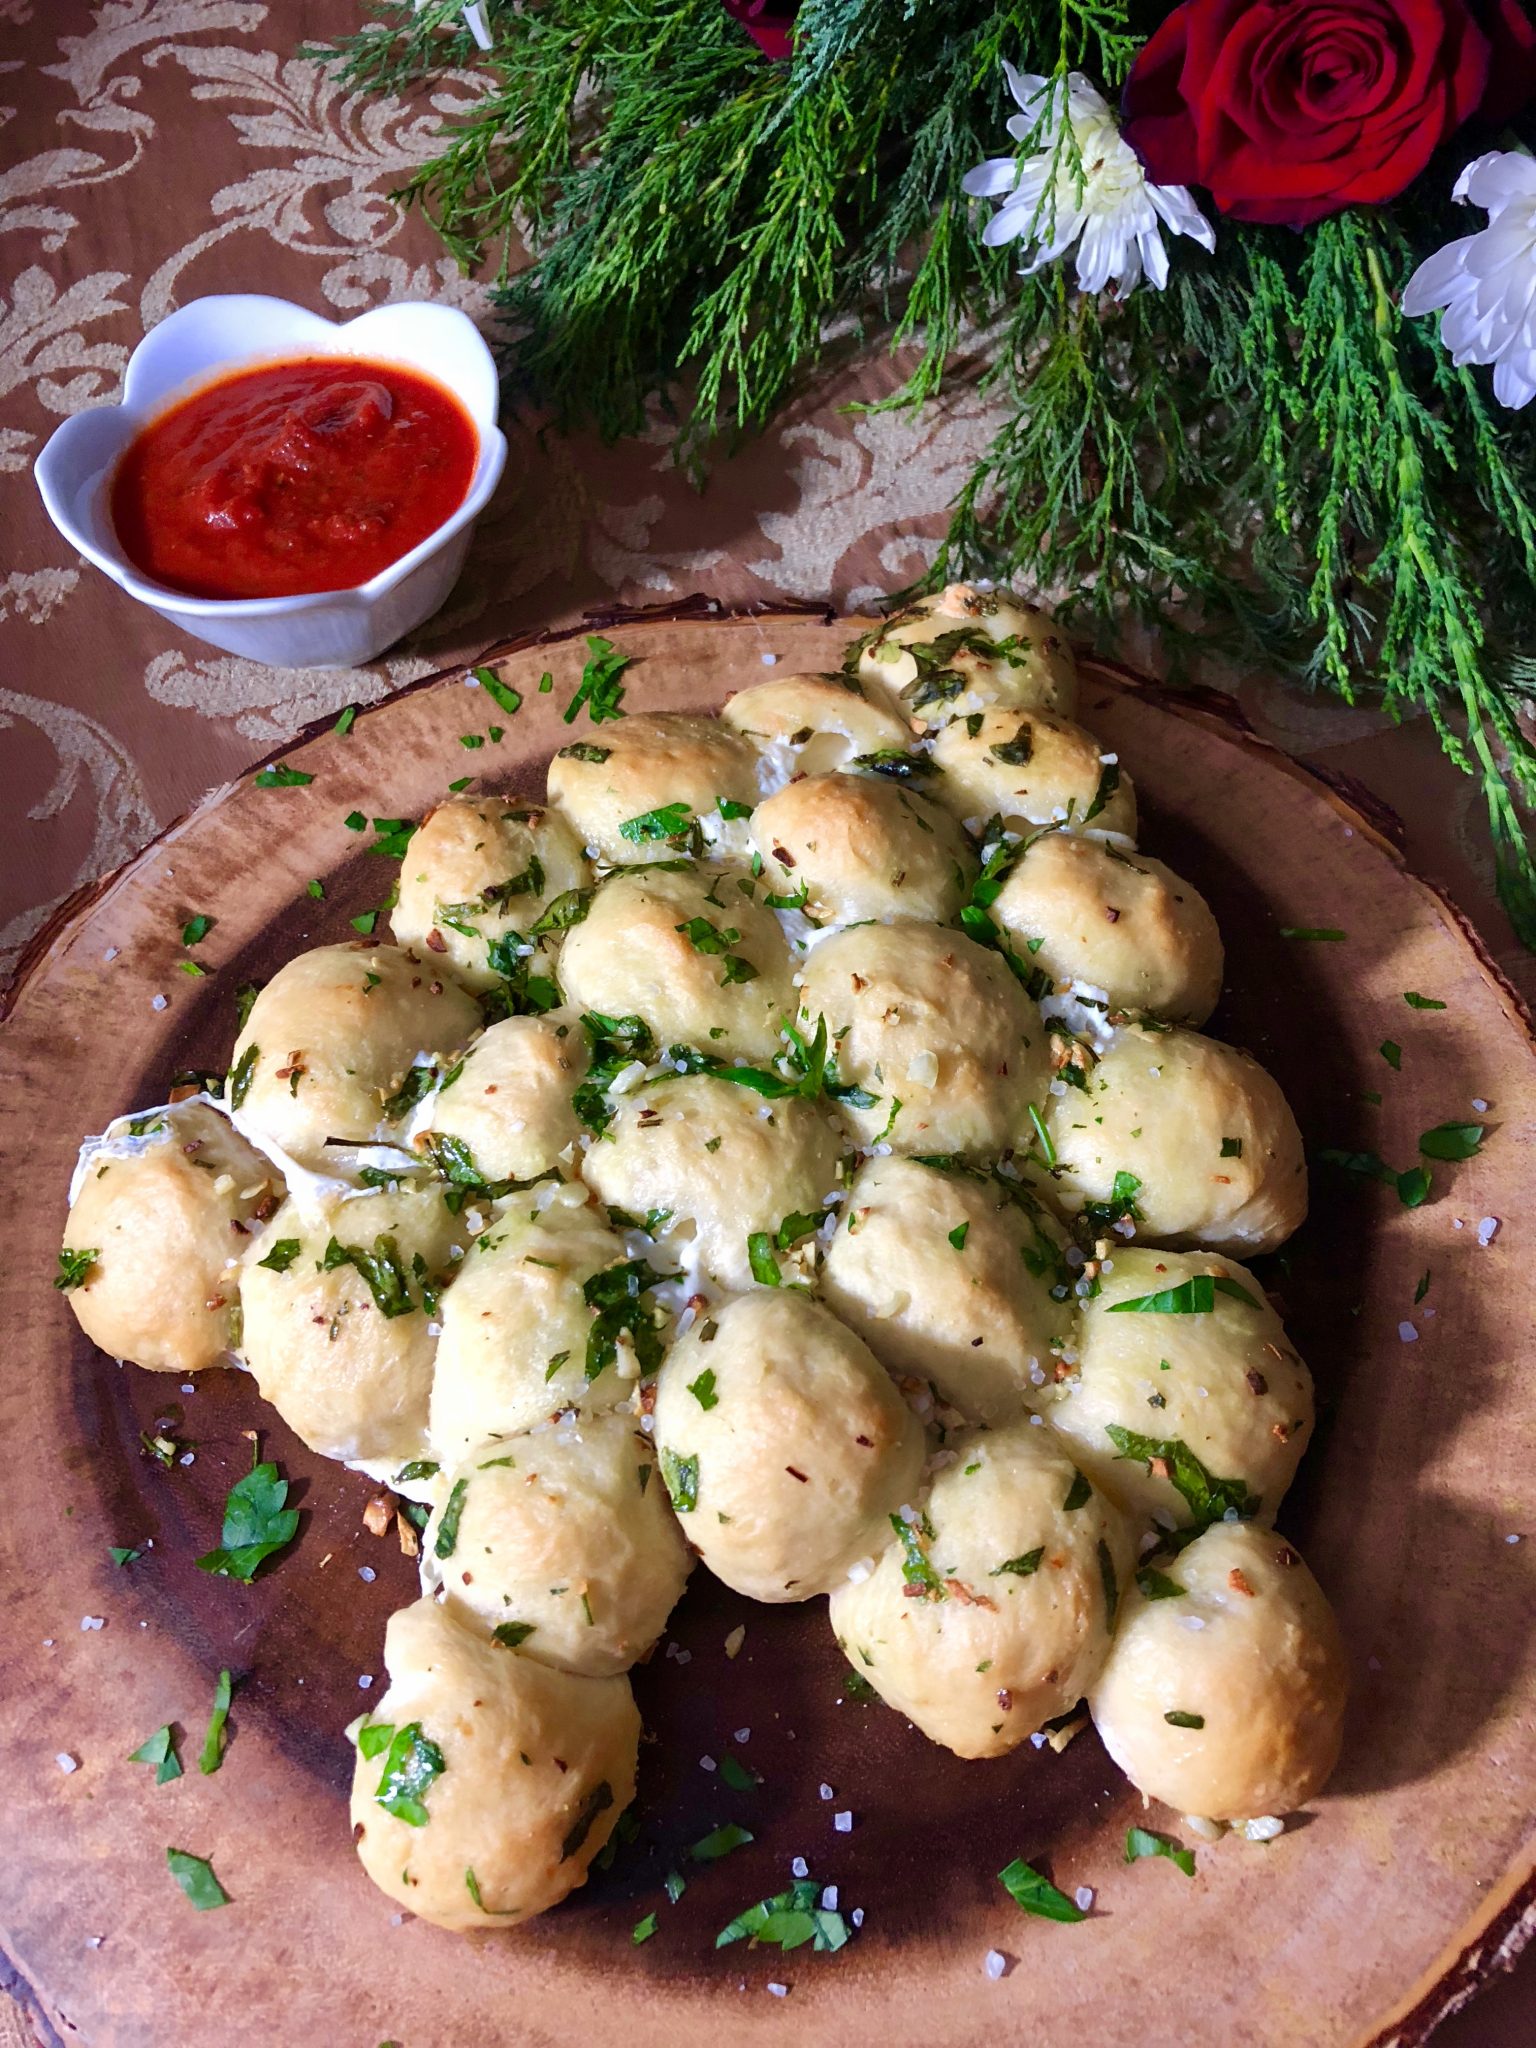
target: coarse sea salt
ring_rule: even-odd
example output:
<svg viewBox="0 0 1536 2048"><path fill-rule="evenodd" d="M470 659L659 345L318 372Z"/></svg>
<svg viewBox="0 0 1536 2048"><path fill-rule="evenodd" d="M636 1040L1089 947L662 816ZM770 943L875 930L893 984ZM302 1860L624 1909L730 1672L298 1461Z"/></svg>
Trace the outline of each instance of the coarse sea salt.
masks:
<svg viewBox="0 0 1536 2048"><path fill-rule="evenodd" d="M827 1885L823 1890L820 1899L820 1905L823 1910L830 1911L836 1911L838 1904L839 1893L837 1885Z"/></svg>
<svg viewBox="0 0 1536 2048"><path fill-rule="evenodd" d="M1079 1886L1074 1894L1074 1901L1079 1910L1086 1913L1090 1910L1094 1903L1095 1895L1093 1888L1086 1886Z"/></svg>
<svg viewBox="0 0 1536 2048"><path fill-rule="evenodd" d="M168 999L163 993L156 993L151 1000L151 1008L157 1012L164 1011L168 1006Z"/></svg>
<svg viewBox="0 0 1536 2048"><path fill-rule="evenodd" d="M834 1789L830 1784L822 1783L819 1787L819 1796L822 1801L831 1801L835 1796Z"/></svg>
<svg viewBox="0 0 1536 2048"><path fill-rule="evenodd" d="M1485 1248L1490 1244L1500 1228L1500 1219L1490 1216L1485 1216L1479 1222L1477 1229L1477 1237L1479 1245Z"/></svg>
<svg viewBox="0 0 1536 2048"><path fill-rule="evenodd" d="M835 1813L833 1817L834 1830L841 1833L851 1833L854 1823L854 1817L851 1810L842 1810Z"/></svg>
<svg viewBox="0 0 1536 2048"><path fill-rule="evenodd" d="M986 1953L983 1964L984 1973L988 1979L995 1981L1003 1977L1006 1970L1006 1959L1001 1952L993 1949Z"/></svg>
<svg viewBox="0 0 1536 2048"><path fill-rule="evenodd" d="M79 1767L79 1760L68 1752L61 1752L56 1754L55 1760L60 1771L66 1774L73 1774Z"/></svg>
<svg viewBox="0 0 1536 2048"><path fill-rule="evenodd" d="M769 1982L766 1988L770 1994L781 1999L788 1996L788 1986L784 1984L775 1982Z"/></svg>
<svg viewBox="0 0 1536 2048"><path fill-rule="evenodd" d="M1410 1343L1417 1340L1419 1333L1412 1321L1404 1320L1398 1324L1398 1333L1400 1340L1404 1343Z"/></svg>
<svg viewBox="0 0 1536 2048"><path fill-rule="evenodd" d="M357 1682L359 1689L367 1690L370 1689L373 1683L373 1678L372 1674L363 1674L358 1677Z"/></svg>
<svg viewBox="0 0 1536 2048"><path fill-rule="evenodd" d="M791 1870L792 1876L798 1879L803 1879L808 1876L808 1862L803 1856L796 1855L791 1862Z"/></svg>
<svg viewBox="0 0 1536 2048"><path fill-rule="evenodd" d="M81 1618L80 1627L82 1632L98 1631L103 1629L105 1624L104 1617L86 1615Z"/></svg>
<svg viewBox="0 0 1536 2048"><path fill-rule="evenodd" d="M365 1565L358 1568L358 1577L365 1583L373 1583L376 1578L376 1571L370 1566Z"/></svg>

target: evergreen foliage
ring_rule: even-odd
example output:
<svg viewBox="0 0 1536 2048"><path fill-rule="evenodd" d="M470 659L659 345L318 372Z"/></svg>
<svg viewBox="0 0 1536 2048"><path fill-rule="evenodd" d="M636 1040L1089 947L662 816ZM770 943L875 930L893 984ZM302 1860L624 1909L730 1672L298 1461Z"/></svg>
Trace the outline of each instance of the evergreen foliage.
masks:
<svg viewBox="0 0 1536 2048"><path fill-rule="evenodd" d="M1534 671L1514 654L1536 630L1536 442L1530 420L1493 402L1487 372L1453 368L1430 321L1403 321L1397 296L1424 254L1480 223L1448 199L1471 145L1462 136L1391 209L1345 212L1299 234L1217 220L1216 256L1179 243L1167 291L1086 300L1060 267L1022 280L1008 254L981 245L985 211L960 190L967 169L1009 148L1003 60L1052 76L1080 68L1113 96L1163 8L1128 0L802 0L793 63L769 64L716 0L487 0L495 51L479 53L453 0L375 0L380 19L324 56L351 86L404 92L449 67L482 71L490 89L406 187L463 263L494 265L514 384L566 425L592 419L606 436L638 432L655 397L679 413L678 459L699 471L711 450L765 424L790 395L841 352L874 339L901 351L907 381L890 404L921 404L955 374L975 374L1006 401L1004 423L956 502L933 580L975 573L1076 593L1057 608L1108 635L1128 610L1178 631L1190 616L1347 698L1374 688L1393 711L1426 710L1452 759L1484 787L1504 899L1526 944L1536 946L1536 872L1520 809L1536 802L1536 747L1517 721Z"/></svg>

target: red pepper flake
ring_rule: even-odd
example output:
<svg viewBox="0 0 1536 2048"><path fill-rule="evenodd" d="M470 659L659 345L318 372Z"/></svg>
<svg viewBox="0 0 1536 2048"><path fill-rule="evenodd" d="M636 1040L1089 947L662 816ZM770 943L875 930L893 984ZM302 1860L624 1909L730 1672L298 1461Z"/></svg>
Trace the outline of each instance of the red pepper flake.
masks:
<svg viewBox="0 0 1536 2048"><path fill-rule="evenodd" d="M425 942L428 949L438 954L446 954L449 949L441 931L435 926L429 930Z"/></svg>
<svg viewBox="0 0 1536 2048"><path fill-rule="evenodd" d="M792 1477L801 1483L808 1483L807 1475L792 1466L787 1466L783 1469Z"/></svg>
<svg viewBox="0 0 1536 2048"><path fill-rule="evenodd" d="M1254 1597L1254 1590L1241 1569L1234 1566L1229 1573L1228 1583L1233 1590L1249 1597Z"/></svg>

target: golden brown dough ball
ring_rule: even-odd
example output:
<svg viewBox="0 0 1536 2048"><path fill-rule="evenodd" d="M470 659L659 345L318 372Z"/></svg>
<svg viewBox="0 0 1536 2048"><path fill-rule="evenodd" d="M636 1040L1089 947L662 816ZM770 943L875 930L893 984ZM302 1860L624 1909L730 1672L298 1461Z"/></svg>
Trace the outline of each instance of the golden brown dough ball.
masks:
<svg viewBox="0 0 1536 2048"><path fill-rule="evenodd" d="M443 1491L422 1543L428 1583L440 1583L462 1619L523 1653L571 1671L600 1677L625 1670L652 1648L686 1582L692 1562L658 1474L651 1442L631 1417L610 1412L579 1416L484 1443L444 1477Z"/></svg>
<svg viewBox="0 0 1536 2048"><path fill-rule="evenodd" d="M1131 1588L1113 1650L1089 1698L1095 1723L1108 1752L1139 1790L1185 1814L1232 1821L1285 1814L1303 1806L1323 1789L1340 1753L1348 1671L1337 1623L1325 1595L1291 1544L1269 1529L1241 1522L1216 1524L1159 1570L1158 1598Z"/></svg>
<svg viewBox="0 0 1536 2048"><path fill-rule="evenodd" d="M973 1421L995 1424L1011 1420L1042 1396L1071 1323L1071 1271L1062 1263L1066 1234L1030 1192L1006 1182L934 1168L895 1156L869 1160L854 1178L821 1275L820 1294L895 1375L931 1382L941 1398Z"/></svg>
<svg viewBox="0 0 1536 2048"><path fill-rule="evenodd" d="M477 1240L444 1303L430 1407L430 1435L435 1454L446 1464L456 1464L487 1437L525 1430L568 1408L607 1409L630 1396L634 1382L620 1376L621 1356L587 1377L587 1351L596 1312L583 1295L594 1276L625 1261L624 1243L587 1204L583 1188L562 1188L548 1205L536 1207L534 1195L511 1199Z"/></svg>
<svg viewBox="0 0 1536 2048"><path fill-rule="evenodd" d="M1137 827L1134 787L1113 756L1107 760L1094 736L1068 720L1044 713L995 710L949 723L935 741L932 758L943 772L933 785L933 794L963 821L980 823L998 815L1008 829L1027 832L1056 823L1065 832L1113 833L1134 842Z"/></svg>
<svg viewBox="0 0 1536 2048"><path fill-rule="evenodd" d="M554 1905L579 1886L635 1791L640 1718L626 1677L585 1677L552 1668L472 1633L432 1600L423 1599L391 1616L384 1640L389 1689L354 1731L357 1750L351 1799L353 1836L363 1868L381 1890L416 1917L455 1930L511 1927Z"/></svg>
<svg viewBox="0 0 1536 2048"><path fill-rule="evenodd" d="M753 840L773 892L797 899L810 919L820 923L904 917L939 922L951 920L967 900L978 868L974 852L959 825L943 808L917 791L878 774L824 774L796 780L760 805L752 820Z"/></svg>
<svg viewBox="0 0 1536 2048"><path fill-rule="evenodd" d="M590 875L578 839L565 819L547 807L512 798L478 797L444 803L428 815L411 839L401 866L398 903L390 917L396 941L449 964L467 988L488 990L502 978L506 965L491 965L490 950L500 942L530 934L543 920L557 925L561 912L546 920L552 906L584 886Z"/></svg>
<svg viewBox="0 0 1536 2048"><path fill-rule="evenodd" d="M804 965L799 1016L807 1033L824 1017L841 1085L857 1087L876 1099L866 1106L844 1098L840 1105L864 1146L887 1142L895 1152L995 1157L1029 1131L1029 1102L1043 1098L1047 1072L1045 1031L1036 1008L999 957L959 933L928 924L867 925L835 934L814 946Z"/></svg>
<svg viewBox="0 0 1536 2048"><path fill-rule="evenodd" d="M391 1117L391 1100L419 1053L450 1055L465 1045L482 1023L477 1003L437 961L408 949L366 944L320 947L289 960L258 993L234 1048L228 1094L237 1124L263 1146L275 1146L305 1168L333 1175L341 1171L328 1138L352 1143L399 1142L405 1111Z"/></svg>
<svg viewBox="0 0 1536 2048"><path fill-rule="evenodd" d="M88 1339L116 1358L185 1376L222 1361L231 1345L240 1286L240 1260L260 1215L269 1213L284 1192L281 1176L207 1103L190 1099L171 1107L117 1120L83 1155L63 1239L76 1267L89 1254L82 1281L65 1295Z"/></svg>
<svg viewBox="0 0 1536 2048"><path fill-rule="evenodd" d="M496 1023L481 1036L428 1100L424 1124L414 1140L420 1147L433 1137L450 1139L466 1150L474 1167L486 1181L531 1180L554 1169L573 1144L580 1130L570 1096L585 1074L588 1056L584 1034L568 1023L550 1016L519 1016Z"/></svg>
<svg viewBox="0 0 1536 2048"><path fill-rule="evenodd" d="M1186 1527L1210 1511L1201 1501L1208 1480L1227 1482L1220 1499L1272 1521L1310 1437L1313 1418L1312 1382L1257 1281L1239 1265L1215 1255L1117 1247L1096 1296L1083 1301L1074 1372L1052 1388L1048 1417L1070 1443L1084 1472L1142 1522L1155 1519L1165 1527ZM1209 1281L1192 1313L1125 1308L1131 1301L1188 1300Z"/></svg>
<svg viewBox="0 0 1536 2048"><path fill-rule="evenodd" d="M753 744L761 758L760 776L769 788L780 787L795 774L816 774L844 769L855 757L910 750L914 735L889 701L847 676L810 674L783 677L753 685L734 694L722 708L721 719Z"/></svg>
<svg viewBox="0 0 1536 2048"><path fill-rule="evenodd" d="M741 1594L766 1602L796 1601L831 1590L884 1540L885 1518L914 1492L924 1456L923 1431L879 1363L853 1332L798 1291L762 1289L713 1308L675 1345L658 1378L654 1420L662 1473L687 1538L714 1574Z"/></svg>
<svg viewBox="0 0 1536 2048"><path fill-rule="evenodd" d="M965 1431L949 1446L954 1458L936 1475L925 1503L907 1507L872 1573L835 1591L828 1609L834 1632L852 1667L929 1737L963 1757L997 1756L1015 1748L1044 1723L1068 1711L1097 1676L1111 1643L1117 1612L1130 1583L1133 1548L1123 1515L1082 1478L1062 1442L1047 1428L1023 1418L996 1430Z"/></svg>
<svg viewBox="0 0 1536 2048"><path fill-rule="evenodd" d="M561 982L570 1005L611 1016L637 1015L650 1025L660 1046L682 1043L726 1056L765 1061L778 1050L778 1021L791 1011L790 961L785 939L774 915L737 884L751 878L720 869L614 875L598 889L585 922L568 934L561 962Z"/></svg>
<svg viewBox="0 0 1536 2048"><path fill-rule="evenodd" d="M1156 1031L1136 1026L1123 1028L1086 1075L1086 1086L1050 1094L1045 1118L1059 1165L1054 1187L1060 1202L1074 1214L1089 1202L1111 1202L1117 1173L1136 1176L1137 1237L1160 1244L1209 1246L1247 1257L1274 1249L1295 1231L1307 1212L1306 1162L1296 1122L1275 1080L1246 1052L1183 1029Z"/></svg>
<svg viewBox="0 0 1536 2048"><path fill-rule="evenodd" d="M407 1461L424 1447L439 1301L455 1269L454 1249L468 1243L463 1223L447 1211L439 1188L401 1185L382 1192L301 1207L290 1199L249 1249L242 1281L243 1350L262 1395L309 1446L324 1456L346 1461Z"/></svg>
<svg viewBox="0 0 1536 2048"><path fill-rule="evenodd" d="M1163 864L1141 853L1126 854L1100 840L1062 831L1037 838L1012 868L993 906L993 917L1016 940L1016 952L1028 947L1034 965L1060 983L1074 983L1103 992L1111 1008L1147 1013L1174 1022L1198 1025L1208 1017L1220 995L1224 963L1223 947L1214 917L1202 896Z"/></svg>
<svg viewBox="0 0 1536 2048"><path fill-rule="evenodd" d="M1071 715L1077 698L1077 669L1071 649L1052 619L1004 591L983 592L964 584L953 584L895 614L861 652L858 672L869 684L897 696L915 725L930 729L995 705L1015 709L1042 709Z"/></svg>
<svg viewBox="0 0 1536 2048"><path fill-rule="evenodd" d="M698 838L727 850L742 837L720 813L720 803L751 809L759 795L757 755L747 741L716 719L664 713L631 715L603 725L592 737L566 745L551 761L548 772L549 799L567 816L581 841L602 861L616 865L647 863L686 851Z"/></svg>
<svg viewBox="0 0 1536 2048"><path fill-rule="evenodd" d="M843 1144L830 1121L808 1102L793 1097L770 1101L739 1085L706 1075L660 1080L622 1098L605 1135L585 1155L583 1176L604 1202L636 1219L655 1218L653 1231L672 1261L723 1287L742 1290L754 1284L748 1238L763 1231L775 1235L788 1215L819 1214L838 1181Z"/></svg>

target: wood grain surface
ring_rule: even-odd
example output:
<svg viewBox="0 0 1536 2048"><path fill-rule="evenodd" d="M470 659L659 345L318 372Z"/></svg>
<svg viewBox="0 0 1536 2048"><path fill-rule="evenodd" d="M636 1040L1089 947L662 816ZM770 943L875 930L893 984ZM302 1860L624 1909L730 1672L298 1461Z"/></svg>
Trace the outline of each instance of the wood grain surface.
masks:
<svg viewBox="0 0 1536 2048"><path fill-rule="evenodd" d="M1284 1254L1259 1266L1317 1380L1321 1427L1281 1518L1339 1607L1356 1685L1343 1764L1330 1791L1275 1844L1201 1847L1193 1884L1167 1864L1124 1866L1123 1835L1143 1809L1088 1732L1068 1748L967 1765L930 1746L884 1708L845 1703L823 1608L757 1609L697 1573L661 1653L635 1679L645 1723L638 1841L564 1907L513 1936L458 1939L396 1915L361 1875L346 1840L347 1723L381 1683L383 1621L415 1592L408 1561L360 1524L370 1484L308 1454L232 1370L201 1377L195 1393L95 1354L49 1285L77 1140L129 1106L161 1100L177 1068L222 1065L233 1037L233 990L382 902L393 875L342 819L419 814L458 776L537 794L586 650L579 636L508 652L497 664L525 701L510 721L456 674L413 689L284 753L312 785L264 791L247 778L216 793L46 935L25 968L0 1043L7 1361L0 1397L8 1481L0 1508L0 1579L8 1632L0 1688L11 1836L0 1943L44 2033L97 2048L202 2048L205 2043L660 2045L778 2041L940 2048L1022 2038L1046 2048L1411 2043L1529 1921L1534 1888L1533 1545L1536 1423L1529 1205L1536 1178L1536 1058L1521 1007L1445 903L1405 872L1380 819L1243 734L1220 700L1168 699L1111 670L1088 669L1081 716L1121 753L1142 798L1142 842L1206 892L1225 932L1230 987L1211 1029L1255 1050L1286 1086L1310 1146L1367 1146L1406 1166L1420 1131L1488 1100L1489 1142L1410 1212L1386 1190L1317 1172L1311 1221ZM715 620L700 608L610 629L631 654L628 708L707 708L764 673L833 668L858 623L800 615ZM294 1549L248 1589L195 1572L255 1427L293 1481L304 1524ZM714 1950L714 1933L745 1904L784 1885L796 1854L867 1919L839 1956ZM1065 1928L1018 1915L994 1875L1018 1854L1098 1896L1089 1921ZM195 1915L165 1872L168 1844L212 1857L233 1904ZM228 1759L206 1779L193 1764L218 1669L238 1676ZM183 1728L187 1776L163 1788L126 1754L167 1719ZM760 1790L736 1794L700 1765L746 1727ZM688 1866L686 1846L727 1818L757 1838L722 1864ZM212 914L203 981L176 972L181 923ZM140 1450L140 1433L168 1419L195 1458L166 1471ZM1342 928L1336 945L1281 940L1282 926ZM496 722L507 737L470 753L459 740ZM659 1890L672 1866L690 1874L677 1908ZM629 1930L655 1908L661 1932L636 1949ZM981 1973L990 1947L1012 1959L1001 1983ZM140 1562L115 1570L108 1545L142 1546ZM837 1835L822 1782L856 1821ZM1404 1047L1400 1073L1376 1052L1387 1037ZM1408 989L1447 1004L1412 1010Z"/></svg>

